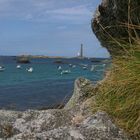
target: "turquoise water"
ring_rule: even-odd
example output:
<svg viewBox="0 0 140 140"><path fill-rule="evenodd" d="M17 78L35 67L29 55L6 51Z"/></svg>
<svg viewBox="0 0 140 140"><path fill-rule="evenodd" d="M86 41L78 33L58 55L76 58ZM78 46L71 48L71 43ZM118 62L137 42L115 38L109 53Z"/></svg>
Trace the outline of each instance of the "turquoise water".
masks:
<svg viewBox="0 0 140 140"><path fill-rule="evenodd" d="M81 60L77 59L63 59L61 60L65 63L63 64L57 64L53 62L57 60L55 59L32 59L30 64L22 64L21 66L21 70L16 68L17 64L14 58L15 57L5 57L0 59L2 66L3 64L6 68L4 72L0 72L0 108L8 109L23 110L30 109L34 109L51 106L58 104L59 104L64 101L64 98L70 98L72 94L73 90L74 80L78 77L84 77L89 79L95 82L102 79L104 74L104 71L106 67L101 63L94 63L92 62L88 59ZM56 68L60 65L61 66L63 70L69 70L72 72L70 73L61 75L61 72ZM30 73L25 70L30 67L33 67L34 69L33 73ZM83 64L84 64L88 65L87 70L83 70ZM95 70L94 71L90 71L92 65L96 66ZM69 64L77 65L76 66L75 68L70 67Z"/></svg>

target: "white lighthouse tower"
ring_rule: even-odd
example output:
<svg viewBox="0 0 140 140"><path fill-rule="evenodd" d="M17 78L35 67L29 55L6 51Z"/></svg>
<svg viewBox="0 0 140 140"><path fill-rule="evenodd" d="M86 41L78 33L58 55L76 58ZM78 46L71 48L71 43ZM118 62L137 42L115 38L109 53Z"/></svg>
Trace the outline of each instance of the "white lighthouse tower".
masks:
<svg viewBox="0 0 140 140"><path fill-rule="evenodd" d="M81 44L80 52L78 52L77 56L79 57L77 58L83 59L84 58L83 51L83 44Z"/></svg>

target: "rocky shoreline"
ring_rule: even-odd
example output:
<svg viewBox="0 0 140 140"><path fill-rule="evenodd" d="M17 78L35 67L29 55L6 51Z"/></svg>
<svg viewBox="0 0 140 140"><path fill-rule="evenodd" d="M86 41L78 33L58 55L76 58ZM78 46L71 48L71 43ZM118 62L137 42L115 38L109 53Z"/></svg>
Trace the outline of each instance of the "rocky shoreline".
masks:
<svg viewBox="0 0 140 140"><path fill-rule="evenodd" d="M95 98L96 94L94 94L98 87L98 85L93 85L91 81L83 78L78 78L75 82L74 94L70 100L67 104L63 109L53 109L40 111L36 110L28 110L24 112L0 110L0 137L2 140L6 139L9 140L104 140L127 140L127 138L121 129L115 126L108 115L104 112L99 111L94 114L91 111L90 106L90 102L91 98Z"/></svg>

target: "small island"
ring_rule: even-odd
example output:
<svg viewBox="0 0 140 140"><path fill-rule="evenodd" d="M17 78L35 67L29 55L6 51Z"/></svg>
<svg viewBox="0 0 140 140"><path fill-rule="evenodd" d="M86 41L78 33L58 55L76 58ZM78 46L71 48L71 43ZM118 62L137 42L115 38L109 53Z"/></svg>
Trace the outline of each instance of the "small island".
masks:
<svg viewBox="0 0 140 140"><path fill-rule="evenodd" d="M30 61L29 57L23 55L21 56L17 56L17 63L30 63Z"/></svg>

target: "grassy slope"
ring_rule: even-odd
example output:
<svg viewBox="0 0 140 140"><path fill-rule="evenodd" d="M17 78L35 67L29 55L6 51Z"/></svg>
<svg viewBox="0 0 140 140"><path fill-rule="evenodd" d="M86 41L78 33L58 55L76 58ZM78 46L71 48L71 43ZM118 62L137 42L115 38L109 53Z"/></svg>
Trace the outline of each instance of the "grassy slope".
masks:
<svg viewBox="0 0 140 140"><path fill-rule="evenodd" d="M124 55L113 58L113 62L112 69L109 76L105 82L100 86L98 91L97 92L97 99L96 106L93 102L92 107L93 111L98 110L103 110L109 113L110 115L116 123L118 125L122 128L127 131L129 135L135 139L140 139L140 49L138 45L137 46L133 46L131 47L136 49L134 49L129 51L129 54Z"/></svg>

